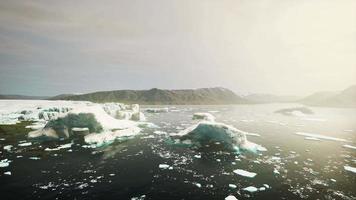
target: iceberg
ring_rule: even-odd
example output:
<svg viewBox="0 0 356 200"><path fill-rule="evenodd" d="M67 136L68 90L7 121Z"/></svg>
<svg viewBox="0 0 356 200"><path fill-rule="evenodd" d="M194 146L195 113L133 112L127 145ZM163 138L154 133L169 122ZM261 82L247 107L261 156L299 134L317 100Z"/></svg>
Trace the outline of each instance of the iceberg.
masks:
<svg viewBox="0 0 356 200"><path fill-rule="evenodd" d="M193 117L192 119L195 120L204 120L214 122L215 120L215 118L212 114L208 113L195 113L194 112Z"/></svg>
<svg viewBox="0 0 356 200"><path fill-rule="evenodd" d="M250 178L254 178L257 174L257 173L246 171L241 169L237 169L233 171L234 173L239 175L242 176Z"/></svg>
<svg viewBox="0 0 356 200"><path fill-rule="evenodd" d="M103 146L103 145L112 143L113 142L116 140L125 140L129 138L131 138L135 136L139 133L140 133L141 129L137 127L133 127L125 129L110 131L110 130L100 133L94 133L87 135L84 137L84 141L89 144L93 144L97 147Z"/></svg>
<svg viewBox="0 0 356 200"><path fill-rule="evenodd" d="M181 137L180 138L181 141L190 140L194 145L200 146L204 143L215 142L223 143L226 148L234 151L245 150L257 153L257 152L262 151L266 151L267 149L257 144L250 142L246 139L246 135L244 131L239 130L229 125L223 123L204 121L190 127L174 135Z"/></svg>
<svg viewBox="0 0 356 200"><path fill-rule="evenodd" d="M308 139L312 138L321 139L334 141L345 142L347 141L344 139L328 136L317 134L302 132L297 132L294 134L299 135L309 137Z"/></svg>

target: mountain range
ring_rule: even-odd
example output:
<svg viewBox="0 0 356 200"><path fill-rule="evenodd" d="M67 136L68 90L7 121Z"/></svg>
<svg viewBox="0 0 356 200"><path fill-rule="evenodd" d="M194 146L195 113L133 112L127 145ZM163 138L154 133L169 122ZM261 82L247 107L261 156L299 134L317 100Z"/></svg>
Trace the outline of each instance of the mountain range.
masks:
<svg viewBox="0 0 356 200"><path fill-rule="evenodd" d="M150 105L200 105L235 104L248 104L271 103L299 103L311 106L338 107L356 107L356 84L346 89L336 92L318 92L303 98L296 96L282 96L267 94L252 94L244 96L240 96L228 89L220 87L210 88L171 90L166 90L154 88L149 90L122 90L104 91L82 94L62 94L57 96L51 97L12 95L0 95L0 99L37 99L60 100L89 101L102 103L105 102L111 102L134 103Z"/></svg>

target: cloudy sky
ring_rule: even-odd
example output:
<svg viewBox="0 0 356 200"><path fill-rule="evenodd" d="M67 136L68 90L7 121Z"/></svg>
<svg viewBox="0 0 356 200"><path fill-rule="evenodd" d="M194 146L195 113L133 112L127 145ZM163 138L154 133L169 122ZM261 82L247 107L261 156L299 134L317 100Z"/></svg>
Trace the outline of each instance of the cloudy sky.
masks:
<svg viewBox="0 0 356 200"><path fill-rule="evenodd" d="M0 93L35 95L55 95L61 93L81 93L102 90L122 89L177 88L194 88L220 86L229 88L239 93L264 93L305 95L322 90L340 90L356 83L356 1L352 0L182 0L166 0L58 1L0 0Z"/></svg>

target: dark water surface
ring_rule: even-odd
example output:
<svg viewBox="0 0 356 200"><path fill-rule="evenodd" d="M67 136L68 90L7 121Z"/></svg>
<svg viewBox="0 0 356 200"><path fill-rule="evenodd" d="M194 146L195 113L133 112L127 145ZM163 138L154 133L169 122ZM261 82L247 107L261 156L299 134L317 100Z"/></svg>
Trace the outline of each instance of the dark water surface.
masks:
<svg viewBox="0 0 356 200"><path fill-rule="evenodd" d="M8 159L12 161L9 167L0 168L0 189L1 199L160 199L223 199L231 194L240 199L356 199L356 173L345 171L344 166L356 167L356 150L343 147L344 144L356 146L356 109L311 108L315 114L301 117L286 116L273 113L278 109L294 106L273 104L266 105L216 106L177 106L167 113L146 114L148 121L156 124L160 128L145 128L140 136L124 142L116 142L108 146L95 149L82 147L82 141L75 139L71 149L63 149L56 151L43 151L48 147L52 148L72 140L52 142L33 141L31 146L24 147L18 146L19 141L24 140L30 141L25 137L28 130L24 129L25 123L14 126L0 126L0 135L1 159ZM265 147L269 150L259 155L249 153L239 155L226 151L221 146L216 145L201 149L188 148L170 145L167 141L170 133L175 133L195 123L191 118L194 112L210 112L217 117L217 121L232 125L244 131L261 134L258 136L248 136L249 140ZM317 141L306 140L295 132L310 132L345 139L349 142L329 141L325 140ZM254 178L243 177L233 173L236 168L258 173ZM242 189L251 186L264 189L253 193ZM14 145L10 152L2 149L6 145ZM165 169L159 168L159 164L168 164L171 168ZM238 188L231 188L228 184L234 184ZM168 134L156 134L158 130ZM2 174L10 170L11 175ZM32 161L31 157L40 158Z"/></svg>

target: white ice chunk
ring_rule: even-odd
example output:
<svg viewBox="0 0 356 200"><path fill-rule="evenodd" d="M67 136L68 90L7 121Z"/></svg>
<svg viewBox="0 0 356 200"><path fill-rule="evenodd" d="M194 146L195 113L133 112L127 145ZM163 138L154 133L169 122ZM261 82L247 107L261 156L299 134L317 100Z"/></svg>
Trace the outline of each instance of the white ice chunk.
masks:
<svg viewBox="0 0 356 200"><path fill-rule="evenodd" d="M250 172L245 170L239 169L237 169L233 171L235 173L239 175L251 178L254 178L257 174L258 173Z"/></svg>
<svg viewBox="0 0 356 200"><path fill-rule="evenodd" d="M11 161L7 159L4 159L0 161L0 167L8 167L10 162L11 162Z"/></svg>
<svg viewBox="0 0 356 200"><path fill-rule="evenodd" d="M346 171L350 171L351 172L356 173L356 168L354 167L348 166L344 166L344 168Z"/></svg>
<svg viewBox="0 0 356 200"><path fill-rule="evenodd" d="M245 188L243 188L243 190L253 193L253 192L257 192L258 190L259 189L253 186L249 186Z"/></svg>
<svg viewBox="0 0 356 200"><path fill-rule="evenodd" d="M329 140L335 141L346 142L346 140L344 139L328 136L317 134L302 132L296 132L295 134L303 136L315 138Z"/></svg>
<svg viewBox="0 0 356 200"><path fill-rule="evenodd" d="M71 148L71 147L73 143L67 143L69 144L65 144L58 146L60 147L52 148L46 148L45 151L55 151L63 149Z"/></svg>
<svg viewBox="0 0 356 200"><path fill-rule="evenodd" d="M33 144L30 142L24 142L26 143L21 143L17 145L23 147L30 146Z"/></svg>
<svg viewBox="0 0 356 200"><path fill-rule="evenodd" d="M167 164L159 164L159 168L162 169L168 169L170 166Z"/></svg>
<svg viewBox="0 0 356 200"><path fill-rule="evenodd" d="M234 184L229 184L229 188L230 188L234 189L238 187Z"/></svg>
<svg viewBox="0 0 356 200"><path fill-rule="evenodd" d="M13 174L9 171L5 172L4 171L4 175L9 175Z"/></svg>
<svg viewBox="0 0 356 200"><path fill-rule="evenodd" d="M11 151L11 148L14 146L12 145L7 145L3 147L4 150Z"/></svg>
<svg viewBox="0 0 356 200"><path fill-rule="evenodd" d="M226 197L225 200L238 200L235 196L231 195L230 195Z"/></svg>
<svg viewBox="0 0 356 200"><path fill-rule="evenodd" d="M343 147L352 149L356 150L356 146L349 145L345 144L347 145L343 145Z"/></svg>

